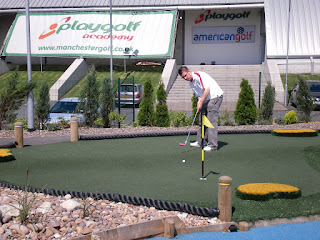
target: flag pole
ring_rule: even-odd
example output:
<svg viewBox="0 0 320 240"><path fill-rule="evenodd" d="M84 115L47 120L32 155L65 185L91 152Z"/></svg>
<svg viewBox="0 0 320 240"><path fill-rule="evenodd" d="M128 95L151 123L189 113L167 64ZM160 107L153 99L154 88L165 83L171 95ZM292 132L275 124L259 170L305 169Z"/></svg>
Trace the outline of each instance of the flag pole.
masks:
<svg viewBox="0 0 320 240"><path fill-rule="evenodd" d="M202 178L201 176L200 180L206 180L206 178L204 176L204 118L203 120L204 116L204 114L205 113L201 112L201 136L202 136L201 140L202 156Z"/></svg>

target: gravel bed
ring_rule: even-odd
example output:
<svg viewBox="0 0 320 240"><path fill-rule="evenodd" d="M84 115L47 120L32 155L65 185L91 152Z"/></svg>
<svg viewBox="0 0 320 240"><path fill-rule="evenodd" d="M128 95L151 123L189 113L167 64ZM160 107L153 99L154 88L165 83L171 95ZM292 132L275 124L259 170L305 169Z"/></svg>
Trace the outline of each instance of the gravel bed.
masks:
<svg viewBox="0 0 320 240"><path fill-rule="evenodd" d="M119 134L151 132L182 132L189 131L191 127L169 127L165 128L159 127L136 127L114 128L93 128L79 127L79 135L92 135L115 134ZM262 130L285 129L311 129L320 130L320 122L312 122L310 123L303 123L288 125L280 125L276 124L270 125L253 125L231 126L219 126L219 130L223 131L236 130ZM70 129L66 129L57 131L37 130L32 132L24 131L24 138L35 137L48 137L59 136L70 135ZM0 130L0 138L14 138L14 130ZM197 126L192 126L192 132L199 128Z"/></svg>
<svg viewBox="0 0 320 240"><path fill-rule="evenodd" d="M142 206L138 206L122 203L117 203L105 200L100 200L96 201L90 198L84 199L73 198L69 195L61 197L57 197L41 194L33 194L29 193L29 199L34 196L35 201L30 213L28 223L24 225L20 225L18 221L19 212L17 210L22 199L22 192L0 187L0 239L68 239L127 225L158 219L168 216L177 215L184 223L188 227L192 227L210 225L220 223L219 219L195 216L190 214L171 211L158 210ZM166 132L189 131L190 127L171 127L167 128L151 127L128 127L120 129L114 128L107 129L97 128L79 128L80 135L126 134L129 133L154 132ZM285 129L320 129L320 122L314 122L312 123L304 123L292 125L261 125L239 126L220 126L219 130L223 131L230 130L262 130ZM59 131L36 131L32 132L24 131L24 138L35 137L48 137L70 135L70 130L66 129ZM13 138L14 134L13 130L0 130L0 138ZM87 216L83 216L84 212L84 206L87 210ZM191 130L197 130L196 125Z"/></svg>

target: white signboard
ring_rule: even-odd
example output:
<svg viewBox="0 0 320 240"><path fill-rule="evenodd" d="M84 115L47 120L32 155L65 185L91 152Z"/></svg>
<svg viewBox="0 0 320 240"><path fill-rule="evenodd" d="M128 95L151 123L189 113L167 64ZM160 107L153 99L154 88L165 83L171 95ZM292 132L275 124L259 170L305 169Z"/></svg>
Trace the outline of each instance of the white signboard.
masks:
<svg viewBox="0 0 320 240"><path fill-rule="evenodd" d="M110 17L109 13L94 12L72 13L30 13L31 51L32 56L71 56L94 57L110 57L110 39L112 36L113 56L116 57L130 56L145 57L170 57L172 53L176 21L176 11L162 11L160 12L116 12L112 14L112 26L110 26ZM25 14L18 14L15 20L4 49L3 55L9 55L13 56L26 55L27 51L26 46L26 22Z"/></svg>
<svg viewBox="0 0 320 240"><path fill-rule="evenodd" d="M225 43L255 43L255 26L225 26L221 27L192 27L192 44L211 44L220 43L218 44Z"/></svg>

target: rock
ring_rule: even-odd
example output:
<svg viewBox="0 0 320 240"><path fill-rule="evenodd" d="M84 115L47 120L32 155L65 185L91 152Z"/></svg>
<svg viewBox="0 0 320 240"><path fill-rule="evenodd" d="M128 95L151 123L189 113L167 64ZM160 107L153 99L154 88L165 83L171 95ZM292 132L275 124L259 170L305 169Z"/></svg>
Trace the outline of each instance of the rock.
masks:
<svg viewBox="0 0 320 240"><path fill-rule="evenodd" d="M60 228L60 222L54 219L55 220L50 220L50 221L47 227L53 228L57 228L55 229Z"/></svg>
<svg viewBox="0 0 320 240"><path fill-rule="evenodd" d="M1 227L0 230L0 236L6 231Z"/></svg>
<svg viewBox="0 0 320 240"><path fill-rule="evenodd" d="M37 228L38 226L38 231L42 231L44 228L44 227L42 223L36 223Z"/></svg>
<svg viewBox="0 0 320 240"><path fill-rule="evenodd" d="M38 234L37 233L33 231L33 233L32 231L29 235L29 239L30 238L33 240L37 240L38 238Z"/></svg>
<svg viewBox="0 0 320 240"><path fill-rule="evenodd" d="M36 210L36 212L39 212L43 214L48 213L52 210L52 204L49 202L43 202Z"/></svg>
<svg viewBox="0 0 320 240"><path fill-rule="evenodd" d="M71 199L64 201L61 205L61 206L69 211L73 211L73 210L81 208L82 205L76 201L72 199Z"/></svg>
<svg viewBox="0 0 320 240"><path fill-rule="evenodd" d="M2 211L0 209L0 219L2 219Z"/></svg>
<svg viewBox="0 0 320 240"><path fill-rule="evenodd" d="M93 231L89 228L85 227L81 232L81 234L86 235L91 233Z"/></svg>
<svg viewBox="0 0 320 240"><path fill-rule="evenodd" d="M4 215L2 219L2 223L4 224L10 222L12 220L12 216L8 215Z"/></svg>
<svg viewBox="0 0 320 240"><path fill-rule="evenodd" d="M63 197L67 200L68 200L72 198L73 197L69 194L68 194Z"/></svg>
<svg viewBox="0 0 320 240"><path fill-rule="evenodd" d="M15 217L19 216L19 205L17 204L9 205L5 204L7 205L1 205L0 207L0 211L3 213L5 213L5 215L9 215Z"/></svg>
<svg viewBox="0 0 320 240"><path fill-rule="evenodd" d="M33 232L38 232L39 230L38 226L36 224L32 224L30 223L26 225L28 226L27 227Z"/></svg>
<svg viewBox="0 0 320 240"><path fill-rule="evenodd" d="M61 239L61 235L59 233L55 233L53 236L54 238Z"/></svg>
<svg viewBox="0 0 320 240"><path fill-rule="evenodd" d="M86 225L86 223L85 222L81 222L77 225L80 227L85 227Z"/></svg>
<svg viewBox="0 0 320 240"><path fill-rule="evenodd" d="M47 227L46 232L45 234L47 238L52 236L53 234L54 236L54 232L49 228L48 229Z"/></svg>
<svg viewBox="0 0 320 240"><path fill-rule="evenodd" d="M12 224L10 227L11 230L14 230L21 235L26 235L30 232L29 228L26 227L26 226L18 224Z"/></svg>

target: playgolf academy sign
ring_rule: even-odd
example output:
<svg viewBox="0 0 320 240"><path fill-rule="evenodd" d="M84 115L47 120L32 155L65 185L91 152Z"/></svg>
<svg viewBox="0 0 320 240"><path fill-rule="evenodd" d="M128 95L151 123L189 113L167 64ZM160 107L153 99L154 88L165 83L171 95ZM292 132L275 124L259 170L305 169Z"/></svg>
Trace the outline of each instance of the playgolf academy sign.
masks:
<svg viewBox="0 0 320 240"><path fill-rule="evenodd" d="M111 26L109 13L92 12L80 13L50 13L40 14L34 13L30 14L30 22L31 52L32 56L70 56L93 57L109 57L110 53L110 38L112 38L113 54L114 57L132 56L145 57L170 57L172 54L172 45L174 37L176 17L176 11L163 11L161 12L141 12L139 13L117 12L112 15L112 26ZM19 14L16 18L9 34L3 53L3 55L26 55L26 31L25 14ZM129 52L124 50L129 48Z"/></svg>

